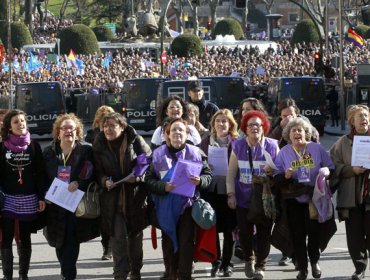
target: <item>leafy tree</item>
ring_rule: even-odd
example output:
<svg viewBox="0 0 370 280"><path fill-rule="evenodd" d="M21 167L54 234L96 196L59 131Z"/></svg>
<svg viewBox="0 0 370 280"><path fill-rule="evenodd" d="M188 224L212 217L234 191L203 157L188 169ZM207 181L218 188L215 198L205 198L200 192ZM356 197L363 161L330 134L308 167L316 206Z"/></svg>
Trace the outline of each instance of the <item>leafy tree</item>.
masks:
<svg viewBox="0 0 370 280"><path fill-rule="evenodd" d="M11 40L12 46L13 48L17 48L19 49L25 45L34 43L33 42L32 37L30 32L26 25L22 22L15 22L11 23Z"/></svg>
<svg viewBox="0 0 370 280"><path fill-rule="evenodd" d="M187 57L195 55L199 55L198 56L203 54L203 50L200 38L198 36L191 34L184 34L179 36L174 39L171 45L171 53L180 57Z"/></svg>
<svg viewBox="0 0 370 280"><path fill-rule="evenodd" d="M310 42L315 43L319 43L320 41L320 35L317 31L312 20L303 20L297 24L297 26L293 34L292 38L292 42L293 44L305 42L308 43Z"/></svg>
<svg viewBox="0 0 370 280"><path fill-rule="evenodd" d="M2 38L4 42L4 40L7 35L7 12L8 14L7 0L0 0L0 39Z"/></svg>
<svg viewBox="0 0 370 280"><path fill-rule="evenodd" d="M96 52L100 52L97 39L94 33L90 28L85 25L81 24L78 24L71 26L60 31L59 35L60 41L60 54L68 54L71 48L76 54L92 54Z"/></svg>
<svg viewBox="0 0 370 280"><path fill-rule="evenodd" d="M215 37L220 34L224 36L227 35L234 35L235 39L238 40L242 38L243 36L243 32L242 28L240 24L237 20L233 19L225 19L220 21L216 24L216 25L214 29L213 37Z"/></svg>
<svg viewBox="0 0 370 280"><path fill-rule="evenodd" d="M114 34L112 33L111 29L105 26L97 26L93 28L93 31L96 36L96 37L99 42L102 41L110 41L114 38Z"/></svg>

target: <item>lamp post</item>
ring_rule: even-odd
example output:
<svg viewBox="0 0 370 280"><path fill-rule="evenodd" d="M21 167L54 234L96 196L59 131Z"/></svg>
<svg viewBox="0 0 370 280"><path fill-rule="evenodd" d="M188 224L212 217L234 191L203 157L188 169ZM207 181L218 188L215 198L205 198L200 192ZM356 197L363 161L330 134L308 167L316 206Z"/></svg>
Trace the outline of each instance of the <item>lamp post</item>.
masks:
<svg viewBox="0 0 370 280"><path fill-rule="evenodd" d="M13 88L12 77L12 54L11 35L11 0L7 0L8 13L7 17L8 23L7 37L8 47L8 53L9 77L9 88L10 100L9 109L12 109L14 101L14 97L12 89Z"/></svg>
<svg viewBox="0 0 370 280"><path fill-rule="evenodd" d="M161 32L160 45L161 55L164 51L164 31L166 15L170 4L172 0L168 0L166 7L161 17L161 22L160 28ZM164 73L164 64L162 60L161 61L161 74L163 77Z"/></svg>
<svg viewBox="0 0 370 280"><path fill-rule="evenodd" d="M341 126L341 130L345 130L345 117L344 96L344 75L343 54L343 31L342 10L343 0L339 0L339 50L340 58L339 56L340 64L340 70L339 74L340 84L340 106Z"/></svg>

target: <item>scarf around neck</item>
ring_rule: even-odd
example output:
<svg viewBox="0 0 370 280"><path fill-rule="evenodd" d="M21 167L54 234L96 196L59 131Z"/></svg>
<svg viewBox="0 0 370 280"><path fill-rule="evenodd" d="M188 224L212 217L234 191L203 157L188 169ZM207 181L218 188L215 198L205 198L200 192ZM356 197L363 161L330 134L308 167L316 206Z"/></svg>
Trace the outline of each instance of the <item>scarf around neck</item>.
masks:
<svg viewBox="0 0 370 280"><path fill-rule="evenodd" d="M4 146L8 149L12 151L12 152L19 153L26 150L28 146L29 146L31 141L30 137L30 133L27 131L28 132L24 135L19 136L10 133L7 138L4 142Z"/></svg>

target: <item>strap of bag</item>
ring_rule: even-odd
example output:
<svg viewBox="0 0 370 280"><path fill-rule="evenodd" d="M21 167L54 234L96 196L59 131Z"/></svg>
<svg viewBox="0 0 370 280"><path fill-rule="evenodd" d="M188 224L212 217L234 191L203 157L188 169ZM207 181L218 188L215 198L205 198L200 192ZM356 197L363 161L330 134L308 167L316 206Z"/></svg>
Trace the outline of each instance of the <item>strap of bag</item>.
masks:
<svg viewBox="0 0 370 280"><path fill-rule="evenodd" d="M253 166L252 153L250 146L247 144L248 148L248 157L250 165L252 175L254 175L254 170Z"/></svg>

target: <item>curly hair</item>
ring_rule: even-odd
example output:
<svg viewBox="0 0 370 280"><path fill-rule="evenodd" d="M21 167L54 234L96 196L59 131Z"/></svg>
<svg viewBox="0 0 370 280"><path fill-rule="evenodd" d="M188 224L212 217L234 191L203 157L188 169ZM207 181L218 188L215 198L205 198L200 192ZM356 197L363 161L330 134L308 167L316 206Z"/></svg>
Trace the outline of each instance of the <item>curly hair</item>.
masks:
<svg viewBox="0 0 370 280"><path fill-rule="evenodd" d="M58 139L60 132L61 125L63 121L68 120L72 120L76 125L76 136L78 141L82 141L83 139L84 134L83 129L83 124L81 120L73 113L68 113L70 114L63 114L58 116L54 122L53 127L52 133L52 137L54 141L58 141Z"/></svg>
<svg viewBox="0 0 370 280"><path fill-rule="evenodd" d="M243 116L240 129L247 135L247 128L249 119L253 118L257 118L261 119L262 123L263 130L265 135L269 132L270 128L271 125L268 117L265 113L261 111L254 110L247 113Z"/></svg>
<svg viewBox="0 0 370 280"><path fill-rule="evenodd" d="M14 116L23 115L25 116L25 121L26 119L26 113L23 111L18 109L14 109L5 114L3 121L3 126L1 130L1 135L2 139L6 139L8 136L10 132L11 126L11 120ZM26 122L27 124L27 121Z"/></svg>
<svg viewBox="0 0 370 280"><path fill-rule="evenodd" d="M370 111L368 106L361 104L357 105L349 105L347 108L347 120L351 127L354 128L353 121L354 123L354 118L357 111L364 110L366 110L369 114L369 110Z"/></svg>
<svg viewBox="0 0 370 280"><path fill-rule="evenodd" d="M313 129L311 124L300 117L298 117L290 120L284 129L283 128L282 136L286 142L291 143L290 136L290 132L292 128L296 126L300 126L304 129L305 133L305 139L306 141L310 141L312 136L312 133Z"/></svg>
<svg viewBox="0 0 370 280"><path fill-rule="evenodd" d="M180 102L182 107L183 113L184 114L180 117L183 119L187 119L188 115L188 109L187 102L183 99L180 97L176 95L172 95L165 99L161 106L160 105L157 109L157 112L156 125L159 126L161 125L164 119L167 115L167 108L169 104L172 100L176 100Z"/></svg>
<svg viewBox="0 0 370 280"><path fill-rule="evenodd" d="M95 114L94 120L92 126L94 128L99 128L102 120L103 116L108 113L114 112L114 109L112 107L105 105L103 105L98 108Z"/></svg>
<svg viewBox="0 0 370 280"><path fill-rule="evenodd" d="M233 116L232 112L228 109L220 109L213 115L210 123L211 129L211 134L215 136L216 136L217 133L215 127L215 122L217 117L221 115L223 115L228 119L229 125L230 125L228 134L232 136L232 138L237 138L238 136L238 126Z"/></svg>

